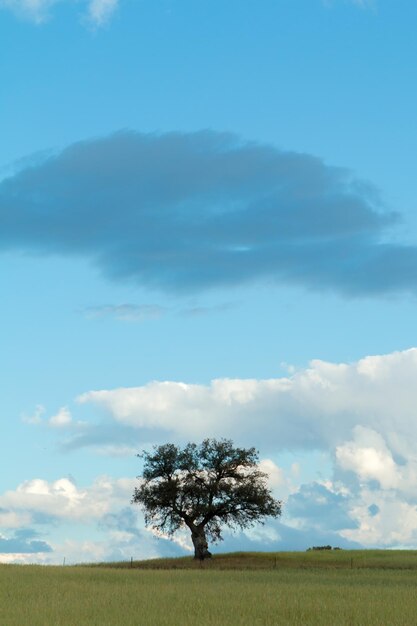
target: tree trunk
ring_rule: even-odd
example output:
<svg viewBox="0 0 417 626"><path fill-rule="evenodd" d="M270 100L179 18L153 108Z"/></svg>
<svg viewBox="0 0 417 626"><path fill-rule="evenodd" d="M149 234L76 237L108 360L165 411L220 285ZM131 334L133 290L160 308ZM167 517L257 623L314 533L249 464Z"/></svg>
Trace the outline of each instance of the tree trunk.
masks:
<svg viewBox="0 0 417 626"><path fill-rule="evenodd" d="M208 549L208 545L204 528L198 527L194 527L192 530L192 540L194 547L194 558L201 561L212 556Z"/></svg>

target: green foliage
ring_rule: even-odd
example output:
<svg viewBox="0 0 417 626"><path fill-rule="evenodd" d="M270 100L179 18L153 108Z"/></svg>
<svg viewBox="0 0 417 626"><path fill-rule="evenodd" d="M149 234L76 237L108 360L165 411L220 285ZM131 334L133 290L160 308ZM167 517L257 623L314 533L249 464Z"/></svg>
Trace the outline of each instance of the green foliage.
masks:
<svg viewBox="0 0 417 626"><path fill-rule="evenodd" d="M226 440L205 439L201 444L188 443L183 449L171 443L155 447L152 453L144 452L140 455L144 460L142 483L134 491L132 502L142 505L145 513L145 522L156 529L172 534L185 525L195 534L202 531L213 541L222 540L221 531L222 526L245 528L258 522L262 523L266 516L278 517L281 512L281 503L273 498L266 484L267 475L258 469L258 454L255 448L244 449L234 446L232 441Z"/></svg>

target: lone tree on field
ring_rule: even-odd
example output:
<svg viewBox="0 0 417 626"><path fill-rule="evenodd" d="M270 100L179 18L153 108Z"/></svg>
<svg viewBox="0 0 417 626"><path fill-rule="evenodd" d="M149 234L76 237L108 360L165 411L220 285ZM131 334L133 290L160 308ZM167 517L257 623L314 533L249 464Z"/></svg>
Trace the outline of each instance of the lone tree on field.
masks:
<svg viewBox="0 0 417 626"><path fill-rule="evenodd" d="M173 444L156 445L151 453L145 451L137 456L145 459L141 483L134 491L132 502L142 505L145 513L145 524L171 535L184 526L190 529L196 558L201 560L210 557L207 540L218 541L222 539L221 526L245 528L253 525L257 522L263 523L266 516L278 517L281 513L281 502L273 498L266 484L267 475L258 469L258 454L255 448L246 449L234 447L232 440L205 439L201 444L189 443L182 449Z"/></svg>

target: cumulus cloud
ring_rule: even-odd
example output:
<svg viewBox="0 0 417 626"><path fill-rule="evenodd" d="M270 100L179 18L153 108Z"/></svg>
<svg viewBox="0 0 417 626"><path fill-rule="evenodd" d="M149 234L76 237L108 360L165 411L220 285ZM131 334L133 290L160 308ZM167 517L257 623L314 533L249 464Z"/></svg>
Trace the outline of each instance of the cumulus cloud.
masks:
<svg viewBox="0 0 417 626"><path fill-rule="evenodd" d="M389 492L410 502L417 501L417 457L412 448L412 443L407 450L402 449L403 455L397 455L395 445L397 438L394 439L394 446L387 433L382 435L374 430L360 426L353 428L353 438L336 447L335 456L339 479L349 483L349 476L354 478L359 491L370 489L375 492ZM401 438L401 432L396 435ZM373 503L368 503L370 507Z"/></svg>
<svg viewBox="0 0 417 626"><path fill-rule="evenodd" d="M50 482L43 479L31 479L0 495L0 529L5 529L4 534L0 533L0 562L39 563L62 563L65 557L67 563L99 561L131 558L146 558L159 555L161 546L144 528L138 508L128 506L137 481L134 477L118 479L100 475L88 486L80 488L71 479L63 478ZM39 528L49 541L40 540L41 534L32 528ZM168 546L163 549L175 553L176 547ZM77 535L81 528L82 541ZM117 529L114 519L119 519ZM68 538L63 541L62 534Z"/></svg>
<svg viewBox="0 0 417 626"><path fill-rule="evenodd" d="M269 487L275 491L280 489L288 483L288 480L282 468L279 467L275 462L270 459L262 459L259 464L260 470L265 473L268 477Z"/></svg>
<svg viewBox="0 0 417 626"><path fill-rule="evenodd" d="M68 478L51 482L38 479L21 484L14 492L6 492L0 499L9 509L0 509L5 514L20 516L20 528L7 536L0 534L0 562L43 563L68 563L138 559L189 554L192 548L188 529L183 529L172 538L145 527L139 506L128 505L136 480L125 479L119 480L100 477L89 487L80 490ZM319 524L292 523L287 514L285 521L273 520L242 532L232 532L225 529L225 541L216 545L216 553L238 549L261 550L305 549L313 543L331 543L347 547L359 547L355 541L337 534L333 529L322 529ZM289 481L280 467L269 459L261 461L261 469L270 473L270 485L281 493L288 488ZM91 538L78 540L74 529L81 526L83 536L88 532ZM42 534L48 536L47 542L40 539L41 534L31 528L29 524L42 528ZM297 498L306 497L305 488ZM68 536L69 526L74 532L74 536ZM68 537L62 541L63 527ZM58 540L53 539L54 531L58 533ZM338 503L331 502L333 510Z"/></svg>
<svg viewBox="0 0 417 626"><path fill-rule="evenodd" d="M60 428L69 426L72 422L72 417L71 413L67 407L61 407L58 412L54 415L50 417L48 421L49 425L55 428Z"/></svg>
<svg viewBox="0 0 417 626"><path fill-rule="evenodd" d="M0 8L6 9L11 11L17 16L30 21L36 24L41 24L48 20L51 16L53 7L64 2L73 4L75 7L78 3L74 0L0 0ZM94 26L99 27L108 22L118 7L118 0L91 0L83 2L86 4L86 18Z"/></svg>
<svg viewBox="0 0 417 626"><path fill-rule="evenodd" d="M388 448L384 439L379 433L361 426L357 426L354 430L355 436L354 440L345 443L336 448L336 457L339 467L345 470L352 471L363 481L367 481L376 480L383 489L398 488L401 481L401 473L393 458L391 451Z"/></svg>
<svg viewBox="0 0 417 626"><path fill-rule="evenodd" d="M271 488L284 503L282 519L241 535L227 535L227 541L218 549L303 549L316 544L355 546L417 547L417 456L414 443L417 433L415 410L417 403L417 348L385 355L369 356L352 363L311 362L308 368L294 371L287 377L267 380L217 380L208 385L167 382L153 382L140 387L86 392L78 401L107 414L95 430L79 432L71 445L95 445L100 454L134 454L134 443L195 440L208 436L230 436L240 444L258 446L262 453L261 469L268 474ZM135 486L135 479L117 480L101 476L91 486L81 488L68 479L49 482L38 479L26 482L0 496L0 524L9 529L40 523L95 523L106 529L111 546L98 542L92 547L98 555L121 557L151 545L147 554L158 555L157 543L124 511ZM306 467L297 476L297 466L285 472L278 462L280 451L304 449L308 460L311 450L322 449L332 463L320 479L306 479ZM181 536L173 549L186 549ZM160 553L167 553L168 548L161 538ZM310 477L318 476L311 465Z"/></svg>
<svg viewBox="0 0 417 626"><path fill-rule="evenodd" d="M384 439L377 433L358 427L355 430L355 439L337 448L333 480L303 484L287 498L285 509L285 520L288 525L305 533L317 531L330 538L324 543L345 547L340 538L345 539L359 546L372 548L391 547L415 549L417 545L417 479L415 459L410 458L404 463L399 464L394 461ZM386 469L381 463L381 459L387 463ZM346 475L346 471L351 472L350 476ZM335 536L330 539L332 532Z"/></svg>
<svg viewBox="0 0 417 626"><path fill-rule="evenodd" d="M5 529L15 529L20 528L26 526L31 522L31 518L30 514L23 512L19 511L19 512L0 508L0 528Z"/></svg>
<svg viewBox="0 0 417 626"><path fill-rule="evenodd" d="M0 536L0 562L41 563L62 563L65 557L67 563L116 560L157 557L162 552L173 555L181 553L178 546L166 541L159 541L143 528L139 508L128 505L137 481L134 477L117 479L100 475L88 487L79 488L71 479L63 478L51 482L41 479L31 479L0 495L0 527L10 529ZM82 536L88 535L93 538L78 540L76 528L82 528ZM33 530L33 526L41 528L43 535L47 535L48 542L41 540L39 531ZM68 528L72 530L72 534L62 542L63 528L68 535ZM53 536L58 528L57 539Z"/></svg>
<svg viewBox="0 0 417 626"><path fill-rule="evenodd" d="M385 210L377 192L369 184L356 180L349 171L327 165L311 155L283 151L268 145L245 141L231 134L204 131L194 133L143 134L132 132L121 132L105 138L77 143L33 166L25 168L0 183L0 250L16 249L45 254L79 255L98 265L107 276L116 280L130 280L144 286L180 293L261 281L278 284L302 285L310 289L338 291L346 295L372 295L403 291L416 292L417 247L392 242L392 229L399 216Z"/></svg>
<svg viewBox="0 0 417 626"><path fill-rule="evenodd" d="M62 563L64 558L67 563L122 560L153 558L160 556L178 556L189 552L190 538L182 533L173 539L154 534L150 529L145 529L139 507L129 505L137 479L116 479L102 476L97 478L89 487L79 488L71 481L65 478L50 482L40 479L33 479L21 484L13 491L0 495L0 501L5 508L0 508L0 526L14 530L7 535L0 533L0 563ZM62 542L62 529L69 526L75 534ZM82 528L83 536L87 532L92 539L77 540L76 526ZM42 527L42 534L48 534L48 542L39 539L40 534L27 525ZM52 536L58 528L58 541Z"/></svg>
<svg viewBox="0 0 417 626"><path fill-rule="evenodd" d="M415 549L417 545L417 497L415 492L413 499L405 499L401 493L393 489L384 489L369 485L358 485L358 489L352 489L351 494L349 516L356 521L356 528L342 529L340 533L343 537L357 542L366 547L394 547Z"/></svg>
<svg viewBox="0 0 417 626"><path fill-rule="evenodd" d="M271 457L262 460L261 466L270 476L270 484L277 496L284 499L283 529L274 525L269 538L238 537L252 546L307 546L317 543L345 546L352 545L417 547L417 457L414 444L417 434L415 414L417 403L417 349L364 358L352 363L332 363L315 360L305 369L292 371L288 377L266 380L214 380L208 386L174 382L152 382L141 387L87 392L77 400L103 411L114 420L114 427L131 436L136 432L141 441L173 441L198 440L206 436L231 437L246 445L256 445ZM300 485L294 471L287 476L273 459L283 450L310 450L321 449L328 455L333 465L326 478ZM90 433L90 440L73 440L73 446L94 444L94 433ZM228 546L237 546L235 539L231 538ZM280 539L271 540L274 532Z"/></svg>
<svg viewBox="0 0 417 626"><path fill-rule="evenodd" d="M393 455L402 458L414 455L412 442L416 436L415 408L417 404L417 348L380 356L368 356L354 363L333 363L315 360L305 369L300 370L287 377L265 380L237 379L215 379L208 385L198 385L181 382L152 382L140 387L88 391L80 396L77 402L97 407L110 415L116 424L127 428L126 434L131 437L133 432L153 432L179 440L216 436L234 437L236 432L244 442L260 445L264 450L303 449L327 449L344 444L338 451L339 458L345 465L363 463L363 452L355 452L346 446L356 426L361 426L372 430L384 437ZM371 463L386 465L386 454L381 448Z"/></svg>
<svg viewBox="0 0 417 626"><path fill-rule="evenodd" d="M41 479L33 479L23 482L14 490L7 491L0 496L0 506L6 510L25 513L32 516L41 514L43 520L52 519L59 519L69 521L86 521L97 520L114 508L123 504L130 500L135 484L135 479L113 479L102 475L96 479L90 487L80 488L71 480L67 478L62 478L52 482Z"/></svg>
<svg viewBox="0 0 417 626"><path fill-rule="evenodd" d="M58 411L49 417L44 417L47 409L42 405L37 405L32 415L22 414L21 418L24 423L34 426L41 426L53 429L58 429L76 431L84 430L87 426L87 422L80 420L74 421L70 410L67 406L60 407Z"/></svg>

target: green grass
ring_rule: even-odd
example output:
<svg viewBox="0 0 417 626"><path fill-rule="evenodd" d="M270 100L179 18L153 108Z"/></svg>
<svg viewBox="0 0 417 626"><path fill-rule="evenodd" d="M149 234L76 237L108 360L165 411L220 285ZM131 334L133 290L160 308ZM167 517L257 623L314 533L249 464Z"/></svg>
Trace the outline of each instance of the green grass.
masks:
<svg viewBox="0 0 417 626"><path fill-rule="evenodd" d="M138 626L195 626L222 625L321 626L415 626L417 622L417 572L413 559L417 560L417 552L364 551L344 552L326 553L235 554L218 556L202 567L189 559L169 559L135 563L133 568L120 565L55 567L0 565L0 626ZM353 557L353 569L349 563Z"/></svg>
<svg viewBox="0 0 417 626"><path fill-rule="evenodd" d="M185 557L152 559L143 561L128 561L109 563L100 563L88 565L87 567L133 568L146 569L196 569L217 570L229 569L248 570L293 568L300 569L322 568L339 569L412 569L417 570L417 551L395 550L327 550L322 551L296 552L261 552L257 553L238 552L218 555L201 563L189 556Z"/></svg>

